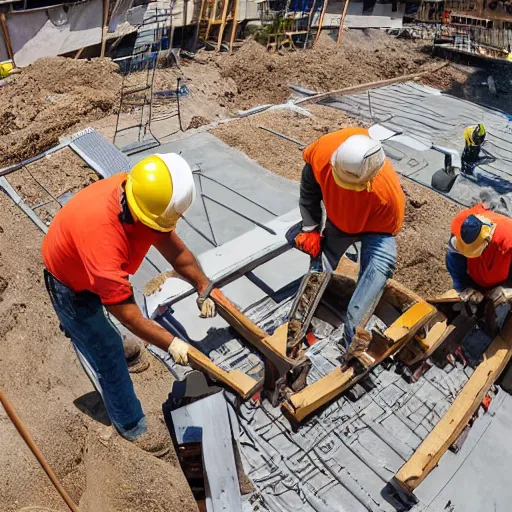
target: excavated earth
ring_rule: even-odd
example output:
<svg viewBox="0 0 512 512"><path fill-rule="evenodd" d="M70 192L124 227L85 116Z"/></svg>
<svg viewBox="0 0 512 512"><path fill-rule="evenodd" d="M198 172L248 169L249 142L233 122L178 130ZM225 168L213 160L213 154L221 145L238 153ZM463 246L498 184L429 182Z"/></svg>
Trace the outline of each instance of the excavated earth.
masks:
<svg viewBox="0 0 512 512"><path fill-rule="evenodd" d="M79 364L70 343L61 332L42 282L41 233L5 194L0 194L0 388L5 392L68 491L84 512L185 512L198 510L173 453L165 460L158 460L118 437L104 422L106 412ZM415 71L433 62L414 42L391 39L378 31L346 32L342 52L336 52L331 41L322 37L316 50L283 54L270 54L251 40L232 56L200 52L194 61L183 64L181 69L157 69L156 90L163 91L175 88L177 76L181 76L191 92L183 101L183 128L195 128L229 116L241 108L285 101L290 95L288 83L322 91L373 81ZM57 144L59 137L92 124L112 136L122 79L109 59L86 61L57 58L43 59L22 71L0 88L0 167L21 161ZM211 133L242 151L268 169L287 178L298 181L302 167L301 144L306 144L333 130L360 123L338 111L315 105L308 106L310 116L286 111L275 111L218 125ZM403 184L407 197L406 223L399 236L399 262L395 278L424 296L444 291L451 285L444 267L444 254L450 221L458 208L429 190L404 180ZM0 407L0 511L5 512L63 512L67 509ZM8 179L14 187L48 222L58 207L55 200L65 193L76 191L97 179L69 149L30 165ZM159 362L152 360L149 371L131 375L145 411L159 413L171 386L171 376ZM430 85L448 88L467 79L463 72L449 67L425 79ZM297 145L260 129L262 125L299 140ZM174 103L161 100L158 111L174 108Z"/></svg>

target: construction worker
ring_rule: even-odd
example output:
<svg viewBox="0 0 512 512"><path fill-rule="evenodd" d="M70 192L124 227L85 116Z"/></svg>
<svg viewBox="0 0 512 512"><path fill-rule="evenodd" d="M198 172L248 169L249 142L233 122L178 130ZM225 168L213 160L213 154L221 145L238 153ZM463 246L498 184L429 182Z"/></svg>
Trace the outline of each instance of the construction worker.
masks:
<svg viewBox="0 0 512 512"><path fill-rule="evenodd" d="M299 202L302 219L302 232L295 237L295 246L316 258L322 249L326 268L331 271L335 270L341 258L349 247L356 242L361 242L360 268L357 286L348 306L345 327L345 347L349 346L359 325L364 327L382 294L387 279L391 277L395 269L397 254L395 236L402 226L405 208L405 199L398 176L386 156L379 141L372 139L365 128L346 128L321 137L305 149L303 155L305 163L302 173ZM322 215L321 201L323 202L327 218L321 235Z"/></svg>
<svg viewBox="0 0 512 512"><path fill-rule="evenodd" d="M168 435L162 431L160 418L146 418L134 390L125 358L121 335L104 313L104 308L136 336L166 351L180 364L187 364L188 345L151 320L144 318L135 302L128 276L136 272L151 246L155 246L178 273L198 290L198 306L203 317L215 315L215 304L208 296L211 285L192 254L175 232L176 222L190 206L195 196L195 188L191 169L182 157L173 153L147 156L133 167L129 174L120 173L90 185L76 194L56 215L43 242L42 251L45 268L45 283L62 329L71 340L84 369L101 395L113 425L122 436L137 443L149 451L158 451Z"/></svg>
<svg viewBox="0 0 512 512"><path fill-rule="evenodd" d="M452 235L449 242L446 260L447 268L452 278L454 288L459 294L462 301L475 305L480 303L484 298L484 293L488 295L497 307L512 298L512 290L508 285L511 275L512 253L512 219L487 209L481 203L473 207L462 211L452 221L451 231Z"/></svg>
<svg viewBox="0 0 512 512"><path fill-rule="evenodd" d="M464 131L464 140L465 146L461 158L461 173L472 175L475 166L479 159L481 147L485 139L486 133L485 126L481 123L475 126L469 126Z"/></svg>

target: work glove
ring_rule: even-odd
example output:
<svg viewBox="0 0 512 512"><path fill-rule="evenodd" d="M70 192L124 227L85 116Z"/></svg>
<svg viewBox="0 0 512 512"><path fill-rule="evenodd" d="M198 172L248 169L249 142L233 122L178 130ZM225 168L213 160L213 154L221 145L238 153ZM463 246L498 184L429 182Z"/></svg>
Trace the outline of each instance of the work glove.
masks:
<svg viewBox="0 0 512 512"><path fill-rule="evenodd" d="M495 307L497 307L507 302L512 299L512 288L505 287L499 286L493 289L488 295L493 302Z"/></svg>
<svg viewBox="0 0 512 512"><path fill-rule="evenodd" d="M484 295L480 292L474 289L475 288L468 287L458 294L462 302L469 303L475 305L479 304L484 300Z"/></svg>
<svg viewBox="0 0 512 512"><path fill-rule="evenodd" d="M176 363L180 365L188 365L188 344L184 341L175 336L168 349L169 353Z"/></svg>
<svg viewBox="0 0 512 512"><path fill-rule="evenodd" d="M316 258L320 254L321 248L321 243L322 237L318 231L313 231L307 232L303 231L295 237L295 244L298 249L310 255L311 257Z"/></svg>
<svg viewBox="0 0 512 512"><path fill-rule="evenodd" d="M196 303L200 312L200 318L213 318L216 314L216 307L215 302L208 296L213 288L213 284L211 282L200 295L199 293L197 298Z"/></svg>

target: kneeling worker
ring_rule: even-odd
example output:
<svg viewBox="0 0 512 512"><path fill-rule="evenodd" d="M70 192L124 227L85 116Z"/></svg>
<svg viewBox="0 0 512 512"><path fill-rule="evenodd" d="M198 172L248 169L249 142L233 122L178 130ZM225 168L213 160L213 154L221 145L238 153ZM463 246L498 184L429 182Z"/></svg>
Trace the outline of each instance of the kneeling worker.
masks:
<svg viewBox="0 0 512 512"><path fill-rule="evenodd" d="M465 146L461 158L461 173L472 175L476 164L478 163L481 147L485 139L486 133L485 126L481 123L475 126L469 126L464 131L464 140Z"/></svg>
<svg viewBox="0 0 512 512"><path fill-rule="evenodd" d="M128 276L137 271L150 247L154 245L178 273L195 287L199 293L198 303L203 317L214 316L216 307L208 295L211 285L192 254L175 232L176 223L193 202L195 195L195 188L191 169L183 158L176 154L151 155L135 165L129 174L121 173L90 185L75 195L56 215L43 242L42 251L45 267L45 284L63 330L71 340L87 373L101 394L112 423L120 434L127 439L136 440L141 447L152 451L152 418L148 426L128 372L121 335L105 315L103 306L136 336L170 353L178 364L187 364L188 345L152 321L144 317L135 302Z"/></svg>
<svg viewBox="0 0 512 512"><path fill-rule="evenodd" d="M345 343L347 347L352 341L356 328L366 324L381 296L387 280L394 272L397 255L395 235L401 229L405 210L405 199L398 176L386 156L379 141L370 138L368 130L361 128L347 128L323 136L304 150L303 157L306 164L303 168L300 189L300 209L303 222L302 232L297 235L295 242L298 247L316 258L322 249L331 271L335 270L341 258L349 247L356 242L361 242L360 268L357 286L348 306L345 328ZM320 233L322 221L322 200L325 207L327 217L322 237Z"/></svg>
<svg viewBox="0 0 512 512"><path fill-rule="evenodd" d="M483 301L486 291L496 306L512 299L512 289L506 286L511 278L512 250L512 219L508 217L486 209L481 203L459 213L452 222L451 230L452 236L449 242L446 260L447 268L452 278L454 288L459 294L462 301L477 305Z"/></svg>

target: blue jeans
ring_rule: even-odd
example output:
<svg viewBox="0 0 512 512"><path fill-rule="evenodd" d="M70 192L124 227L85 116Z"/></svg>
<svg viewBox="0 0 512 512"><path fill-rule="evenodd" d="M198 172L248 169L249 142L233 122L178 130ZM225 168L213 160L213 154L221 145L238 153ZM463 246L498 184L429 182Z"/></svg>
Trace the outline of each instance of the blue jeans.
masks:
<svg viewBox="0 0 512 512"><path fill-rule="evenodd" d="M345 341L347 348L352 340L356 327L360 325L364 327L372 315L382 295L387 279L392 277L396 266L397 254L396 241L394 236L389 234L367 233L352 235L342 232L328 220L323 233L325 238L322 247L326 262L327 269L331 271L335 270L341 258L350 246L357 242L361 243L360 267L356 288L348 306L345 324Z"/></svg>
<svg viewBox="0 0 512 512"><path fill-rule="evenodd" d="M45 284L64 333L70 338L84 369L96 389L101 395L112 423L123 437L132 440L146 432L146 420L140 402L137 397L130 377L124 353L122 338L119 331L105 315L99 296L89 292L75 293L45 270Z"/></svg>

